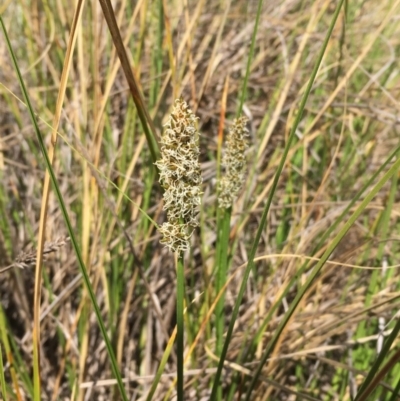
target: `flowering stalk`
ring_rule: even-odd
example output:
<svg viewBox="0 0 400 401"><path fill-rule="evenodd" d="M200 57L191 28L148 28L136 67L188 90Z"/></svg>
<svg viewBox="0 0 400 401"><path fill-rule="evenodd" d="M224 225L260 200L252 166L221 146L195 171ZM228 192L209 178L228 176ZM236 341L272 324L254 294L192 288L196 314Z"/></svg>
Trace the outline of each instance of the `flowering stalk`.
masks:
<svg viewBox="0 0 400 401"><path fill-rule="evenodd" d="M219 207L227 209L231 207L239 192L243 184L245 176L246 161L245 158L245 151L248 145L247 143L248 131L246 127L247 118L242 116L234 121L234 123L227 136L227 140L226 149L223 155L221 164L225 169L225 173L219 183L219 192L218 201Z"/></svg>
<svg viewBox="0 0 400 401"><path fill-rule="evenodd" d="M189 248L189 241L194 228L198 226L197 215L197 208L200 204L201 186L202 181L199 161L198 132L196 126L196 117L182 99L177 99L165 127L161 141L161 159L155 163L160 171L160 182L165 191L163 196L164 202L164 209L167 213L167 221L159 229L163 236L161 242L177 253L177 303L176 308L177 328L177 401L184 401L184 286L184 267L183 252Z"/></svg>
<svg viewBox="0 0 400 401"><path fill-rule="evenodd" d="M245 151L247 147L247 141L248 131L246 127L247 118L241 117L234 121L234 123L227 136L227 144L222 159L221 164L224 168L224 173L218 184L218 203L219 207L217 215L218 227L216 255L216 293L219 297L217 302L215 311L216 333L216 347L215 351L217 356L222 355L225 327L225 298L224 287L226 282L228 266L228 250L230 231L230 222L232 206L244 182L246 162L245 157ZM221 383L218 383L216 389L216 399L219 401L223 400L222 387Z"/></svg>
<svg viewBox="0 0 400 401"><path fill-rule="evenodd" d="M168 221L159 228L164 238L160 241L173 251L181 252L189 248L189 240L194 228L198 226L197 215L197 208L200 204L201 186L202 181L200 167L198 159L200 152L198 145L198 132L196 126L197 119L188 106L182 99L177 99L173 110L165 126L161 141L161 159L155 163L160 170L160 182L164 189L164 208L167 212Z"/></svg>

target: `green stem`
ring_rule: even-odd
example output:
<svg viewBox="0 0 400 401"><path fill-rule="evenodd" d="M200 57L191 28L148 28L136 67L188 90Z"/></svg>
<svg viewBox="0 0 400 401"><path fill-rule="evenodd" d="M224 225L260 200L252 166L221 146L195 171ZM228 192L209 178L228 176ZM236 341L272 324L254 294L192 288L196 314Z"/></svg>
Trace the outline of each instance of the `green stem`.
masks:
<svg viewBox="0 0 400 401"><path fill-rule="evenodd" d="M184 375L183 371L184 363L184 259L182 251L178 256L177 261L177 304L176 308L177 328L177 401L184 401Z"/></svg>
<svg viewBox="0 0 400 401"><path fill-rule="evenodd" d="M255 23L253 31L250 45L250 49L247 61L246 71L242 87L242 91L240 99L240 102L237 114L238 118L242 113L243 106L246 99L247 93L247 86L250 74L255 48L256 40L256 36L258 31L259 23L262 13L263 0L259 0L256 14Z"/></svg>
<svg viewBox="0 0 400 401"><path fill-rule="evenodd" d="M3 396L4 401L6 401L7 397L6 384L4 374L4 367L3 363L2 354L1 341L0 343L0 378L1 388L1 392Z"/></svg>
<svg viewBox="0 0 400 401"><path fill-rule="evenodd" d="M218 230L217 249L216 282L216 294L218 295L223 288L226 282L228 263L228 251L230 228L231 208L227 209L220 209L218 215ZM216 306L215 311L216 337L216 355L220 357L223 347L223 339L225 323L224 309L225 303L225 291L219 299ZM218 383L217 401L222 401L222 388L220 383Z"/></svg>
<svg viewBox="0 0 400 401"><path fill-rule="evenodd" d="M255 267L254 260L255 256L260 239L265 226L266 221L275 191L289 152L289 150L294 139L296 130L301 120L308 97L320 66L335 24L344 0L340 0L337 5L336 9L326 36L315 64L305 91L299 105L298 112L292 127L280 162L276 171L271 189L265 206L259 224L252 247L249 253L249 261L243 276L242 283L239 290L231 316L231 320L227 332L222 352L216 373L214 377L214 382L210 398L210 401L216 400L217 391L230 341L232 337L235 321L238 315L240 306L242 301L249 276L251 271ZM258 378L259 372L257 372L257 375L253 376L252 387ZM252 389L250 387L245 399L248 400ZM271 347L275 345L273 342ZM268 352L272 350L270 347Z"/></svg>

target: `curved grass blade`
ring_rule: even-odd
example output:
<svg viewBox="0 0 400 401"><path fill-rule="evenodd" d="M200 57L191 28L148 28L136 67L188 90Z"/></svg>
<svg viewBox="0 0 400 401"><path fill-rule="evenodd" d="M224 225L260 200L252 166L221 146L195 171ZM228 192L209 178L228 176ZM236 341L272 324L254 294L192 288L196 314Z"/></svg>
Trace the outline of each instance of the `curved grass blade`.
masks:
<svg viewBox="0 0 400 401"><path fill-rule="evenodd" d="M112 371L117 381L121 396L124 401L128 400L112 347L104 324L102 319L100 310L91 284L90 279L83 261L82 256L75 237L66 207L55 176L41 133L39 129L33 109L14 53L1 15L0 16L0 24L6 39L7 44L21 88L39 144L42 153L51 179L56 196L59 202L60 206L77 259L84 281L87 290L98 321L99 327L106 345L111 364Z"/></svg>
<svg viewBox="0 0 400 401"><path fill-rule="evenodd" d="M231 339L235 322L238 315L240 305L242 301L245 290L250 273L254 266L254 259L259 242L261 237L276 188L288 154L295 135L296 130L300 122L305 106L307 100L321 63L330 38L343 4L345 0L341 0L338 4L320 52L314 67L309 81L302 99L300 103L298 112L292 128L280 162L275 175L272 187L263 212L253 245L249 254L249 263L244 274L241 286L235 303L221 356L217 371L214 380L212 391L210 398L211 401L215 400L220 379L229 344ZM258 377L259 372L258 375L253 377L253 384ZM246 395L248 401L251 391Z"/></svg>
<svg viewBox="0 0 400 401"><path fill-rule="evenodd" d="M312 251L310 255L314 255L316 252L342 221L362 195L372 184L392 159L400 150L400 145L396 148L395 148L385 161L356 194L344 209L340 215L324 233L319 240L317 244ZM267 326L278 307L281 305L282 301L288 294L290 290L293 286L303 274L308 267L310 262L308 259L300 268L297 273L293 276L280 296L270 310L264 320L254 337L253 342L247 355L246 361L253 360L253 357L256 347L260 340Z"/></svg>
<svg viewBox="0 0 400 401"><path fill-rule="evenodd" d="M397 173L397 171L400 167L400 158L392 166L361 203L351 216L344 226L332 241L332 242L310 274L305 284L301 287L279 326L276 330L259 364L251 382L248 393L245 400L248 401L250 396L251 390L254 386L261 372L263 366L267 360L284 328L290 319L301 299L327 260L341 240L360 215L368 205L374 197L392 176ZM398 324L400 330L400 321Z"/></svg>

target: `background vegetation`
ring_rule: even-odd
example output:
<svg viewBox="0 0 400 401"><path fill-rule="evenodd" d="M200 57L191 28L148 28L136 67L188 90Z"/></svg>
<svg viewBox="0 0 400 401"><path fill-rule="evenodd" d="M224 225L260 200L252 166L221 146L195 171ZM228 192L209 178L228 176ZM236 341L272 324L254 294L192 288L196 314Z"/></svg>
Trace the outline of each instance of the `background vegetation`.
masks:
<svg viewBox="0 0 400 401"><path fill-rule="evenodd" d="M166 220L154 162L163 125L176 97L182 96L199 117L203 193L199 226L192 238L192 248L185 258L185 400L209 400L219 358L218 324L234 325L216 398L228 400L278 400L395 400L400 381L396 327L400 293L397 270L399 266L398 125L400 1L345 1L330 35L337 4L331 1L161 1L113 2L113 8L126 53L125 60L109 27L112 10L104 11L105 0L73 4L62 0L8 0L0 5L5 28L0 41L0 340L1 393L4 400L118 400L124 397L118 388L111 353L120 373L128 400L174 399L178 356L174 346L176 271L174 255L160 244L156 225ZM242 192L232 208L228 229L229 240L224 319L215 314L218 293L216 281L220 219L217 209L217 181L223 136L237 114L241 99L249 124L248 174ZM237 318L232 314L253 246L257 256L248 278ZM58 187L51 186L46 208L46 169L51 162ZM306 88L322 49L325 53L310 93ZM36 265L37 252L43 245L45 259L40 270ZM45 160L38 138L42 137L51 159ZM19 83L24 80L31 104L30 108ZM159 382L153 379L161 362L165 362ZM64 214L68 214L74 236L69 232ZM12 62L9 47L15 52L17 67ZM262 231L259 243L253 243L258 229ZM53 163L52 144L58 135ZM330 36L327 48L323 49L324 38ZM28 111L34 111L35 128ZM300 100L307 99L303 113ZM268 212L265 227L262 212Z"/></svg>

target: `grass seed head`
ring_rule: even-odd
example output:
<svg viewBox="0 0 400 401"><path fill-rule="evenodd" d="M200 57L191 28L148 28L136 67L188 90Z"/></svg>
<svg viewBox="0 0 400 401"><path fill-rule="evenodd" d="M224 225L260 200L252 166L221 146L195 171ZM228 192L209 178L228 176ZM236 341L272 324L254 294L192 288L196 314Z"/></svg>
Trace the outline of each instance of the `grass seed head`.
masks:
<svg viewBox="0 0 400 401"><path fill-rule="evenodd" d="M227 136L226 144L226 148L223 154L221 165L225 168L225 173L219 183L219 190L218 203L220 208L228 208L232 206L244 182L245 176L246 164L245 151L248 146L247 139L248 135L248 131L246 127L247 118L242 116L241 118L235 119L232 127L231 127Z"/></svg>
<svg viewBox="0 0 400 401"><path fill-rule="evenodd" d="M189 248L189 240L194 228L198 226L197 215L197 208L201 202L201 185L202 181L200 165L198 160L200 152L198 145L198 138L199 134L196 125L197 119L187 104L181 99L177 99L173 109L165 125L161 141L161 159L156 162L160 172L160 182L165 190L163 197L164 201L164 208L167 212L168 221L159 228L164 238L160 241L174 251L183 251Z"/></svg>

